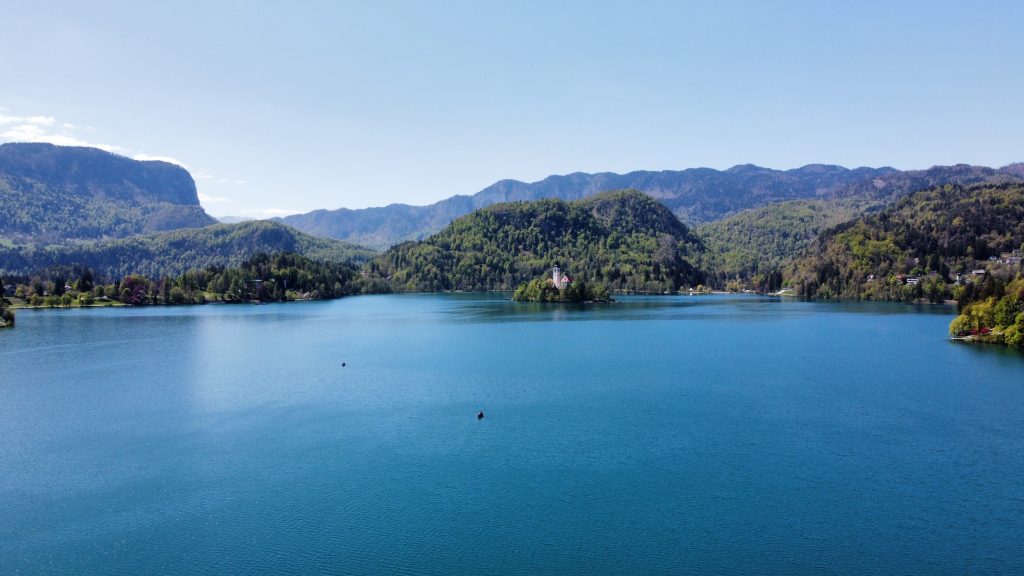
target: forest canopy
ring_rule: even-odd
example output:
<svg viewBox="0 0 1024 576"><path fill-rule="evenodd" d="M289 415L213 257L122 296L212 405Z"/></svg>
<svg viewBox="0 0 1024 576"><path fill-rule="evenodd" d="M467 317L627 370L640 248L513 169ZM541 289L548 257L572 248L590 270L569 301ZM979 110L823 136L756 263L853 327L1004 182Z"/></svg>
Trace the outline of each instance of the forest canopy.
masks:
<svg viewBox="0 0 1024 576"><path fill-rule="evenodd" d="M498 204L459 218L439 233L423 241L402 243L366 264L369 282L377 291L510 290L560 264L579 281L607 284L612 290L630 290L662 293L701 283L705 275L690 262L702 249L701 241L665 207L652 198L639 192L629 190L604 193L579 201L546 200Z"/></svg>

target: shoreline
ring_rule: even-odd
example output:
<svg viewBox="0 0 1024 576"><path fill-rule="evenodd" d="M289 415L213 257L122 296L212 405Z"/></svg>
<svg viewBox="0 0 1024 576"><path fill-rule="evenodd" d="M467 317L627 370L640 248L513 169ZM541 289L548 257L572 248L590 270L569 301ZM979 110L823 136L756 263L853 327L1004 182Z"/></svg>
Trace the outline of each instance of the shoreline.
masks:
<svg viewBox="0 0 1024 576"><path fill-rule="evenodd" d="M56 310L79 309L123 308L175 307L217 305L261 305L279 303L291 303L335 300L360 296L454 294L511 294L515 290L481 290L477 291L457 290L444 290L431 292L385 292L355 293L333 298L317 299L311 298L263 301L256 300L238 301L230 301L211 299L203 302L139 304L127 304L114 300L98 304L84 305L80 304L48 306L30 306L20 299L7 307L12 310ZM676 292L672 293L656 292L622 291L614 292L614 296L654 296L658 297L723 296L752 296L782 298L803 299L792 293L739 292L719 290L700 292ZM935 303L925 300L907 302L895 300L855 299L817 299L805 299L810 302L879 302L910 305L956 306L958 301L950 300ZM607 301L583 301L579 302L549 301L544 302L565 303L615 303L616 299L612 298ZM504 299L514 301L510 297Z"/></svg>

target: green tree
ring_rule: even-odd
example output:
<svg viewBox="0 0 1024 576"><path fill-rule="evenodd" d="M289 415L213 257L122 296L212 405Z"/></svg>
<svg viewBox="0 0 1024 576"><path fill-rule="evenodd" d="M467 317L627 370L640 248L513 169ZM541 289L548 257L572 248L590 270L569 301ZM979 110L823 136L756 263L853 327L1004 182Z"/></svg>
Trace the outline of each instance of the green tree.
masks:
<svg viewBox="0 0 1024 576"><path fill-rule="evenodd" d="M10 327L14 325L14 314L7 306L7 301L5 296L6 292L4 283L2 277L0 277L0 327Z"/></svg>
<svg viewBox="0 0 1024 576"><path fill-rule="evenodd" d="M86 292L94 290L94 281L93 272L90 268L86 268L83 272L78 282L78 287L79 291Z"/></svg>
<svg viewBox="0 0 1024 576"><path fill-rule="evenodd" d="M183 304L187 301L185 292L181 288L174 286L169 290L168 295L168 302L171 304Z"/></svg>

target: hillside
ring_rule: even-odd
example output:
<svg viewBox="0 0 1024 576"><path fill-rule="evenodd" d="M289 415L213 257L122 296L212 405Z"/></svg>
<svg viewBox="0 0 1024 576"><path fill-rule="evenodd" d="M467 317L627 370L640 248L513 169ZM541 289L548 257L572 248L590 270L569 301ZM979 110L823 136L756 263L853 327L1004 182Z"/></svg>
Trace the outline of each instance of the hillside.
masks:
<svg viewBox="0 0 1024 576"><path fill-rule="evenodd" d="M7 143L0 146L0 238L25 243L56 243L71 240L127 237L136 234L205 226L217 222L200 207L194 180L181 166L158 161L137 161L93 148L55 146L50 144Z"/></svg>
<svg viewBox="0 0 1024 576"><path fill-rule="evenodd" d="M883 209L888 203L914 190L921 190L948 183L967 185L983 183L998 184L1021 182L1019 165L1012 165L996 170L965 165L957 165L912 172L895 172L867 183L853 185L827 198L777 203L743 211L720 220L701 225L696 230L709 248L701 262L705 269L713 271L708 282L717 287L738 286L775 290L780 279L778 271L808 248L822 230Z"/></svg>
<svg viewBox="0 0 1024 576"><path fill-rule="evenodd" d="M1008 278L1020 271L1020 251L1024 246L1024 183L997 185L939 186L904 197L886 210L833 227L821 233L808 250L787 272L786 280L801 296L909 300L925 298L936 301L951 297L969 296L978 283L989 281L991 277ZM988 270L985 274L972 274L976 270ZM955 283L958 272L961 276L960 284Z"/></svg>
<svg viewBox="0 0 1024 576"><path fill-rule="evenodd" d="M374 253L364 248L332 239L316 238L279 223L263 221L252 221L236 224L217 224L201 228L180 230L113 240L33 247L0 247L0 275L25 276L40 270L74 266L91 268L100 276L121 277L131 274L140 274L154 278L180 274L187 270L217 266L237 267L256 254L295 253L315 260L361 262L369 259Z"/></svg>
<svg viewBox="0 0 1024 576"><path fill-rule="evenodd" d="M745 210L779 202L813 199L856 199L866 201L887 201L917 190L949 182L964 184L1004 181L1011 178L1016 167L1010 166L1000 170L963 165L902 172L892 168L859 168L851 170L839 166L813 165L781 172L746 164L722 171L706 168L697 168L678 171L638 171L622 175L613 173L579 173L550 177L531 183L503 179L472 196L455 196L428 206L393 205L359 210L322 210L284 217L280 221L312 234L332 237L382 249L404 240L417 240L439 230L459 216L496 203L554 198L565 200L581 199L607 190L635 189L654 197L667 206L683 221L692 225L714 221Z"/></svg>
<svg viewBox="0 0 1024 576"><path fill-rule="evenodd" d="M709 284L718 287L753 287L763 290L778 290L778 271L795 256L807 249L822 230L857 217L866 211L880 209L881 203L854 199L830 199L826 200L800 200L780 203L747 210L715 222L703 224L695 229L696 234L701 237L707 249L700 260L701 267L709 271Z"/></svg>
<svg viewBox="0 0 1024 576"><path fill-rule="evenodd" d="M458 219L439 233L423 241L399 244L366 265L369 290L414 291L512 289L522 282L542 275L557 263L575 279L606 283L613 288L662 292L699 284L704 275L689 262L701 249L699 241L668 209L649 196L633 190L600 194L580 201L570 202L554 199L496 204Z"/></svg>
<svg viewBox="0 0 1024 576"><path fill-rule="evenodd" d="M478 206L470 196L456 196L428 206L413 206L402 204L394 204L384 207L361 209L316 210L308 213L273 219L310 234L353 242L381 250L405 240L420 240L440 230L457 218L485 205Z"/></svg>

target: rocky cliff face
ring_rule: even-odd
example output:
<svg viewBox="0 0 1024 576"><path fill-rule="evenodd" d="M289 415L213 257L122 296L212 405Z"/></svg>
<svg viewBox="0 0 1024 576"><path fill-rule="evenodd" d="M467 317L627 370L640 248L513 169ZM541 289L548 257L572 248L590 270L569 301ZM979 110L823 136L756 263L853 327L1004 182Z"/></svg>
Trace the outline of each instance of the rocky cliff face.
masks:
<svg viewBox="0 0 1024 576"><path fill-rule="evenodd" d="M205 226L217 222L200 207L195 182L184 168L167 162L134 160L93 148L66 147L34 143L0 144L0 237L23 242L52 243L75 239L113 238L158 231Z"/></svg>

